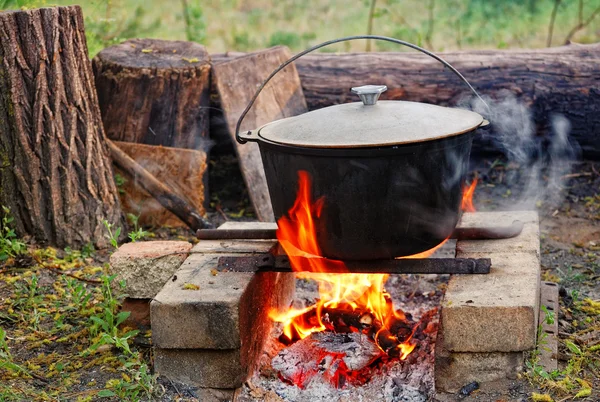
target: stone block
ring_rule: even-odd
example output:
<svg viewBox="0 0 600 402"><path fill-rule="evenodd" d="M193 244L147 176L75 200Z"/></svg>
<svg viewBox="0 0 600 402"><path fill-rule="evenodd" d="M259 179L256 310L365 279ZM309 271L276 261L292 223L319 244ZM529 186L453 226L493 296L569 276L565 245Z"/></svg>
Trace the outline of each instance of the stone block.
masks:
<svg viewBox="0 0 600 402"><path fill-rule="evenodd" d="M124 279L126 283L125 292L130 298L152 298L156 295L166 282L181 265L187 257L192 247L191 243L184 241L143 241L123 244L110 258L110 271L117 275L114 284Z"/></svg>
<svg viewBox="0 0 600 402"><path fill-rule="evenodd" d="M492 257L492 267L489 274L481 275L456 275L451 277L442 304L440 319L444 329L445 345L448 350L455 352L512 352L528 350L535 348L539 297L540 263L538 256L528 253L503 254L500 258L497 254L476 253L467 256L475 258Z"/></svg>
<svg viewBox="0 0 600 402"><path fill-rule="evenodd" d="M241 349L220 350L200 349L168 349L154 348L154 366L157 373L168 378L196 386L214 388L239 388L251 373L241 362Z"/></svg>

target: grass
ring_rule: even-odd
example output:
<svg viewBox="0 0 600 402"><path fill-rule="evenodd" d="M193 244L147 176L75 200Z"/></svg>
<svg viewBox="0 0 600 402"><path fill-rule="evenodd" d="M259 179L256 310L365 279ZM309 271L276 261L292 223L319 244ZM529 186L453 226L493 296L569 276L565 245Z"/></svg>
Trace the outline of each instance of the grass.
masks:
<svg viewBox="0 0 600 402"><path fill-rule="evenodd" d="M104 47L132 37L147 37L177 40L194 40L203 43L211 53L233 50L250 51L284 43L296 52L316 43L337 37L367 33L369 11L373 0L331 0L316 2L293 0L223 0L216 2L193 0L162 1L155 0L54 0L57 5L81 4L84 12L90 52L92 56ZM473 48L501 48L546 47L549 25L555 0L449 0L445 1L397 0L376 0L373 15L373 34L392 36L417 43L437 51ZM561 45L580 20L579 5L581 1L583 20L587 20L600 5L597 0L562 0L557 10L552 45ZM589 43L600 40L600 15L599 14L573 36L575 42ZM45 0L0 0L0 7L36 6L52 4ZM334 46L323 51L365 51L366 42L360 41ZM372 50L404 50L390 44L373 42Z"/></svg>
<svg viewBox="0 0 600 402"><path fill-rule="evenodd" d="M130 313L119 311L122 298L122 285L113 285L114 277L107 274L107 266L94 266L94 260L82 257L83 253L64 252L50 248L31 250L32 263L28 268L10 260L1 271L0 278L3 302L0 306L0 401L95 400L99 397L114 397L118 400L133 401L150 398L157 393L156 375L151 374L149 358L130 344L134 337L148 338L150 334L124 327L123 323Z"/></svg>

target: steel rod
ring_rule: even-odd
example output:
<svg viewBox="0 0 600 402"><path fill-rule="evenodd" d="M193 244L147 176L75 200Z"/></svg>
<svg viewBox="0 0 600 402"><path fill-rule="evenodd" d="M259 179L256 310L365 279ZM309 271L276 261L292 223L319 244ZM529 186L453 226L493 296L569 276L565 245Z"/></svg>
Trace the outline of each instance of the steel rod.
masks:
<svg viewBox="0 0 600 402"><path fill-rule="evenodd" d="M437 258L415 259L376 260L368 261L344 261L347 270L340 270L335 262L324 258L314 257L321 260L323 269L322 273L354 273L377 274L488 274L491 266L491 258L480 258L476 259L466 258ZM241 272L292 272L289 258L284 255L274 256L270 253L252 256L223 256L218 259L218 271ZM313 257L297 257L303 260L309 260Z"/></svg>

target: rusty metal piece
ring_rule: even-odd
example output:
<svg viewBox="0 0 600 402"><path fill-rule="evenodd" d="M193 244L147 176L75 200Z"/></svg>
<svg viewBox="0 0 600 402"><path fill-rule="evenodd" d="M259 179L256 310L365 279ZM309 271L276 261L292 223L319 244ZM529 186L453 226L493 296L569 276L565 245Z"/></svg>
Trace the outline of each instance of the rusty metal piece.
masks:
<svg viewBox="0 0 600 402"><path fill-rule="evenodd" d="M470 258L441 258L407 259L360 261L347 261L343 263L348 270L339 270L339 264L327 264L328 259L322 258L324 273L360 273L383 274L488 274L491 266L491 259L487 258L474 259ZM218 271L242 272L292 272L289 258L285 255L273 255L269 253L252 256L224 256L219 258L217 267ZM304 259L309 259L312 257L297 257Z"/></svg>
<svg viewBox="0 0 600 402"><path fill-rule="evenodd" d="M522 232L524 225L522 221L514 221L510 226L488 227L472 227L456 228L451 237L452 239L463 240L487 240L504 239L516 237Z"/></svg>
<svg viewBox="0 0 600 402"><path fill-rule="evenodd" d="M450 238L460 240L477 240L500 239L510 238L518 236L521 232L524 226L522 222L518 221L514 221L510 226L488 227L474 227L456 228ZM253 239L276 239L276 229L199 229L196 234L198 239L205 240Z"/></svg>
<svg viewBox="0 0 600 402"><path fill-rule="evenodd" d="M222 240L241 239L245 240L256 239L277 239L276 234L276 229L199 229L196 233L197 238L201 240Z"/></svg>
<svg viewBox="0 0 600 402"><path fill-rule="evenodd" d="M557 284L552 282L541 282L539 320L539 326L541 326L537 342L537 347L539 354L538 363L549 373L558 369L558 364L557 356L558 352L558 321L559 305L558 301L559 295L559 288ZM549 319L545 315L552 315Z"/></svg>

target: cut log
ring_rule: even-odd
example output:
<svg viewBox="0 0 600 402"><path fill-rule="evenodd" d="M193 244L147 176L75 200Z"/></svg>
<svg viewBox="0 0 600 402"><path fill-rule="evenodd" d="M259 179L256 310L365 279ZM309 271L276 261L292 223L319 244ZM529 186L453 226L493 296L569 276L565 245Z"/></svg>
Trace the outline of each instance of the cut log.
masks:
<svg viewBox="0 0 600 402"><path fill-rule="evenodd" d="M213 226L205 220L195 208L182 198L176 194L174 194L171 190L124 152L116 145L109 140L107 141L114 163L121 169L137 179L137 183L146 191L150 194L165 208L170 211L189 226L193 231Z"/></svg>
<svg viewBox="0 0 600 402"><path fill-rule="evenodd" d="M270 49L213 64L212 73L214 84L219 96L220 106L223 111L230 137L234 143L242 172L249 192L250 198L259 220L264 221L274 221L274 217L261 158L257 144L251 143L240 145L235 140L235 127L238 119L259 86L269 74L292 55L286 47L275 47ZM265 88L244 120L240 130L255 129L271 121L300 114L307 110L296 68L292 65L279 73Z"/></svg>
<svg viewBox="0 0 600 402"><path fill-rule="evenodd" d="M133 39L102 50L93 60L93 67L103 121L108 138L120 141L184 148L208 150L209 146L210 66L210 57L202 45L191 42L150 39Z"/></svg>
<svg viewBox="0 0 600 402"><path fill-rule="evenodd" d="M69 246L76 247L92 242L98 247L107 246L103 220L122 226L122 215L108 155L86 42L82 14L79 5L6 12L0 13L0 147L2 168L0 172L0 203L9 207L15 219L13 223L19 235L29 234L39 241L61 247Z"/></svg>
<svg viewBox="0 0 600 402"><path fill-rule="evenodd" d="M550 116L555 113L563 114L571 122L571 136L580 144L584 157L600 160L600 92L600 44L586 45L572 45L543 49L502 50L445 52L438 53L460 71L481 94L495 97L502 91L508 91L526 104L530 105L539 135L547 133L550 123ZM471 96L467 87L451 72L434 59L416 52L391 52L381 53L316 54L304 56L295 62L309 110L313 110L336 104L359 101L357 97L349 91L351 87L366 84L383 84L388 86L388 91L381 96L382 100L405 100L451 106L455 106L465 97ZM481 136L475 136L473 153L499 152L504 151ZM213 61L222 62L240 57L240 53L212 54Z"/></svg>
<svg viewBox="0 0 600 402"><path fill-rule="evenodd" d="M184 200L201 215L205 213L203 205L204 199L204 178L207 165L207 156L205 152L194 150L114 141L117 146L159 181L164 184L175 194ZM164 207L146 191L138 181L138 177L116 167L116 173L121 174L125 181L118 187L123 211L138 216L138 223L143 226L157 227L162 226L179 227L187 224Z"/></svg>
<svg viewBox="0 0 600 402"><path fill-rule="evenodd" d="M584 157L600 159L600 98L600 44L588 45L574 45L545 49L444 52L439 54L461 72L481 94L493 97L504 90L508 90L531 107L539 134L548 133L551 114L560 113L567 117L571 123L571 136L580 144ZM462 98L470 95L468 88L452 73L435 60L425 55L410 52L400 53L384 53L328 54L308 55L300 59L296 63L308 105L310 110L336 104L357 101L356 96L350 93L349 87L365 84L382 84L388 86L388 90L380 99L406 100L443 105L457 105ZM499 152L498 148L480 136L475 136L474 151L479 152Z"/></svg>

